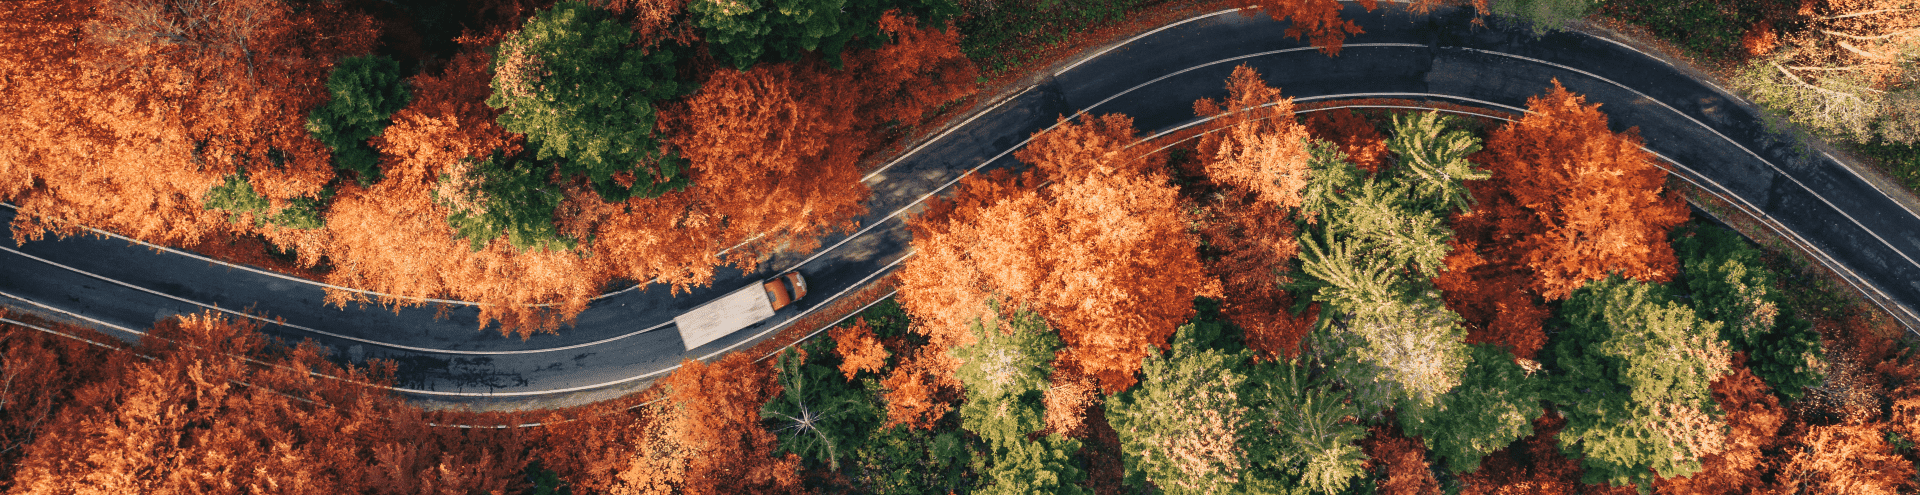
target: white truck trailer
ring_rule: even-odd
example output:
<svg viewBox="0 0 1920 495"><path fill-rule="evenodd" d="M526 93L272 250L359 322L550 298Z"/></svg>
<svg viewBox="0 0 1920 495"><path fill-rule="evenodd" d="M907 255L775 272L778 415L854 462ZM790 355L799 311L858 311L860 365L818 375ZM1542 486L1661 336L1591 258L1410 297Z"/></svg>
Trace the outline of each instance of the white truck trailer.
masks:
<svg viewBox="0 0 1920 495"><path fill-rule="evenodd" d="M797 272L790 272L759 284L744 287L693 309L676 317L674 321L682 337L685 349L692 350L773 316L774 312L807 295L805 279Z"/></svg>

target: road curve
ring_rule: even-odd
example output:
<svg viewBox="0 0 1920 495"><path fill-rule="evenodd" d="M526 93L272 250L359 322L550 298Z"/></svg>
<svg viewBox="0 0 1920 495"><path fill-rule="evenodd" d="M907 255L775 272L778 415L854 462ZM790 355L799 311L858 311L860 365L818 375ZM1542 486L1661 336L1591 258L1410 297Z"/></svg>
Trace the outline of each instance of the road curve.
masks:
<svg viewBox="0 0 1920 495"><path fill-rule="evenodd" d="M592 304L574 327L525 340L478 328L475 307L451 305L439 319L434 308L329 307L320 286L109 238L84 237L19 245L0 240L0 304L89 324L131 338L160 318L212 309L263 320L266 331L278 337L316 340L351 360L386 358L400 362L400 391L424 402L507 408L543 406L597 399L633 388L672 370L684 358L707 359L764 340L773 330L894 268L908 255L901 214L971 172L1018 165L1009 154L1061 115L1125 113L1149 134L1193 124L1192 100L1225 96L1224 81L1235 65L1249 64L1298 102L1372 96L1422 99L1515 111L1555 79L1603 106L1617 131L1638 126L1648 148L1664 157L1678 174L1758 214L1914 329L1920 289L1920 218L1837 162L1767 130L1754 110L1712 85L1619 43L1578 33L1533 36L1526 28L1473 27L1469 13L1446 8L1418 17L1390 5L1370 14L1352 6L1344 13L1365 29L1334 59L1283 35L1285 24L1225 11L1187 19L1096 53L987 108L866 178L874 193L857 232L827 238L820 251L776 256L755 274L723 269L712 286L675 298L661 285L611 293ZM755 327L686 353L670 322L674 315L726 292L778 272L796 268L808 274L813 295ZM0 220L12 220L13 209L0 207Z"/></svg>

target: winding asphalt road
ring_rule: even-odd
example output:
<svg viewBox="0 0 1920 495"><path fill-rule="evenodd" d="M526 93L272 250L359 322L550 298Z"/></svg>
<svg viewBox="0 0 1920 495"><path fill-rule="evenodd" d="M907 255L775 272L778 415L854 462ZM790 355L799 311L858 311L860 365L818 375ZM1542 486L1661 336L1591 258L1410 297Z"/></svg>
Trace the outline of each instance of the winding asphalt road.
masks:
<svg viewBox="0 0 1920 495"><path fill-rule="evenodd" d="M723 269L712 286L675 297L661 285L611 292L595 301L572 328L524 340L478 329L476 308L454 302L440 319L435 308L332 307L322 304L324 293L317 284L110 238L83 237L18 245L0 240L0 304L118 332L130 339L159 319L211 309L262 319L269 334L292 339L313 339L352 361L383 357L400 362L400 391L424 403L509 408L538 407L595 400L636 388L670 371L684 358L706 359L751 345L780 327L895 268L909 253L901 215L967 173L1018 165L1009 154L1064 114L1124 112L1149 134L1193 124L1192 101L1225 96L1224 81L1235 65L1251 65L1298 102L1373 97L1431 100L1516 112L1555 79L1603 106L1617 131L1638 126L1648 148L1666 158L1675 173L1761 217L1912 328L1920 328L1920 216L1831 158L1766 129L1755 110L1675 67L1616 42L1573 32L1536 37L1524 28L1471 26L1469 13L1447 9L1415 17L1391 5L1370 14L1352 6L1345 13L1365 28L1334 59L1283 35L1284 23L1226 12L1192 18L1131 39L1082 60L989 107L865 178L874 193L860 231L827 239L820 251L776 256L755 274ZM688 352L671 326L672 317L714 297L791 268L808 274L812 295L760 325ZM0 208L0 222L13 219L12 208Z"/></svg>

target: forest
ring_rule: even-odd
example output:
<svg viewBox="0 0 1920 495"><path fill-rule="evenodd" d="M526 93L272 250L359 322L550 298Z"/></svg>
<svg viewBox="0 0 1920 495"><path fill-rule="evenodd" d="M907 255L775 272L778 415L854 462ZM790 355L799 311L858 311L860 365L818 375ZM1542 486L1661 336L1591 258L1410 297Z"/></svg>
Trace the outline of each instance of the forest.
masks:
<svg viewBox="0 0 1920 495"><path fill-rule="evenodd" d="M1611 131L1604 109L1552 82L1518 116L1443 105L1394 111L1296 103L1243 66L1224 82L1226 98L1192 102L1205 124L1151 143L1125 114L1067 117L1014 154L1026 169L971 176L908 221L915 255L887 282L898 294L767 360L743 351L709 362L690 360L642 394L585 407L508 413L424 410L391 393L394 362L341 365L319 346L265 338L255 323L209 314L164 319L138 344L0 309L0 487L10 493L693 493L1474 493L1912 493L1920 490L1920 364L1898 324L1775 248L1692 210L1633 130ZM442 296L489 303L483 322L518 335L559 331L604 287L647 280L700 286L721 266L748 268L778 250L805 250L861 213L871 161L1080 34L1174 3L786 1L420 2L224 0L22 0L0 9L0 85L17 97L0 104L0 198L20 208L12 232L23 241L99 228L384 294L382 305ZM1780 68L1741 84L1785 121L1868 148L1910 146L1912 56L1911 0L1830 0L1741 18L1729 66ZM1250 14L1286 19L1331 57L1357 28L1331 0L1230 1ZM1476 2L1470 8L1555 28L1597 6L1541 0ZM1664 15L1636 2L1607 2L1592 13L1657 29ZM360 294L334 292L331 303L369 302ZM1871 103L1825 93L1853 87Z"/></svg>

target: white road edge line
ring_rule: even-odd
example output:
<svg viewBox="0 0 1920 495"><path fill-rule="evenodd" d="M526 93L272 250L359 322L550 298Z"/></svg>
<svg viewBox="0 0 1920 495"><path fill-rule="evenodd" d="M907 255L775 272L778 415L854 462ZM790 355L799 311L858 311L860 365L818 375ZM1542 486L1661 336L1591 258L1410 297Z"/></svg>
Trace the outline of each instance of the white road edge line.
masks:
<svg viewBox="0 0 1920 495"><path fill-rule="evenodd" d="M1001 106L1022 96L1035 87L1030 85L1012 96L1004 99L984 110L977 112L957 125L951 126L940 134L930 139L879 168L862 177L860 181L864 183L883 173L900 162L936 142L940 141L953 132L964 127L980 117L992 112Z"/></svg>
<svg viewBox="0 0 1920 495"><path fill-rule="evenodd" d="M1057 77L1089 61L1099 58L1114 49L1128 45L1138 40L1165 30L1196 21L1232 12L1236 12L1243 9L1234 8L1221 10L1193 17L1160 27L1145 33L1137 35L1119 43L1110 45L1091 55L1083 57L1069 65L1053 73Z"/></svg>
<svg viewBox="0 0 1920 495"><path fill-rule="evenodd" d="M1851 174L1877 191L1891 199L1893 198L1893 194L1889 193L1886 189L1881 188L1877 182L1869 180L1845 162L1827 152L1823 151L1820 153L1841 168L1846 170ZM1913 208L1902 202L1898 201L1893 202L1912 215L1920 218L1920 212L1915 211Z"/></svg>
<svg viewBox="0 0 1920 495"><path fill-rule="evenodd" d="M8 247L0 246L0 250L83 275L139 291L188 304L270 324L304 331L325 336L383 347L417 352L456 355L522 355L564 351L608 343L662 328L669 325L671 321L629 333L596 341L552 348L503 351L471 351L428 348L381 342L331 332L223 308L218 305L199 302L163 293L114 279L25 253Z"/></svg>

